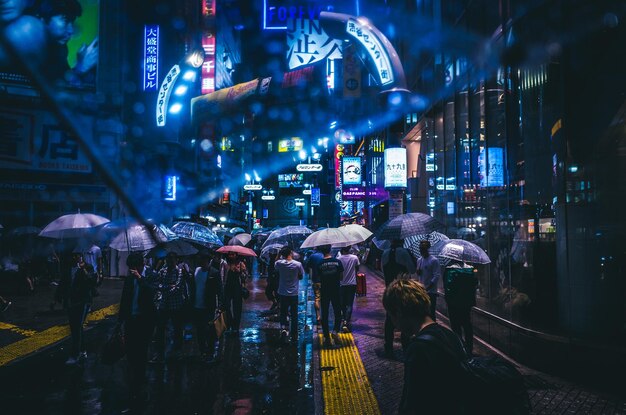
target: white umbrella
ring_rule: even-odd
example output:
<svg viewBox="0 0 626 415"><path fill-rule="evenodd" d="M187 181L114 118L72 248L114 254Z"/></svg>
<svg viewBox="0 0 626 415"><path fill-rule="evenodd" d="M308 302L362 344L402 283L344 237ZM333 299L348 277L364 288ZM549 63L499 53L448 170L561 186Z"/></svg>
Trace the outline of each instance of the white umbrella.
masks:
<svg viewBox="0 0 626 415"><path fill-rule="evenodd" d="M325 245L331 245L334 247L343 247L352 245L361 242L358 238L347 234L336 228L328 228L314 232L305 239L300 248L310 248Z"/></svg>
<svg viewBox="0 0 626 415"><path fill-rule="evenodd" d="M153 229L149 229L145 226L140 224L131 225L131 226L116 236L109 245L112 248L119 251L128 251L132 252L139 251L145 251L153 248L159 244L177 239L177 235L164 225L152 225ZM152 233L156 234L156 241L153 237Z"/></svg>
<svg viewBox="0 0 626 415"><path fill-rule="evenodd" d="M59 239L68 238L75 238L84 236L96 227L104 224L110 222L110 220L101 216L89 213L79 213L73 214L64 215L50 222L39 234L39 236Z"/></svg>
<svg viewBox="0 0 626 415"><path fill-rule="evenodd" d="M246 233L240 233L233 237L228 241L228 245L236 245L245 246L250 242L252 238L250 234Z"/></svg>
<svg viewBox="0 0 626 415"><path fill-rule="evenodd" d="M365 241L374 234L363 226L356 224L349 224L338 228L338 229L351 237L359 242Z"/></svg>

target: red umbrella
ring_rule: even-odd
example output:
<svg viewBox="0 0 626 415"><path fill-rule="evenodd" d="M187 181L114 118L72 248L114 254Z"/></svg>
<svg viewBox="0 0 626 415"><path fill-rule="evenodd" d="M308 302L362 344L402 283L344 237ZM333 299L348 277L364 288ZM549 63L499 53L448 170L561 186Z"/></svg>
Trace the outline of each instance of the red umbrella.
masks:
<svg viewBox="0 0 626 415"><path fill-rule="evenodd" d="M243 246L235 245L226 245L224 246L219 248L216 252L223 253L235 252L236 253L243 256L252 256L256 257L257 256L255 252L251 249Z"/></svg>

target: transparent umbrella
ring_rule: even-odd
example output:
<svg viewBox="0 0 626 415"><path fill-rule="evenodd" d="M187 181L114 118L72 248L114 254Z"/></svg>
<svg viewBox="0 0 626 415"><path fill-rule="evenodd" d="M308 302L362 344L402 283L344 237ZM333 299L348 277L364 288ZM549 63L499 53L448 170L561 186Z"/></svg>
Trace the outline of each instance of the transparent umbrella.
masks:
<svg viewBox="0 0 626 415"><path fill-rule="evenodd" d="M311 248L324 245L331 245L334 247L343 247L352 245L362 241L360 237L351 235L337 228L328 228L314 232L307 237L300 246L300 248Z"/></svg>
<svg viewBox="0 0 626 415"><path fill-rule="evenodd" d="M304 226L286 226L286 227L274 230L265 241L262 248L271 244L276 244L289 245L293 250L299 249L302 243L308 235L313 234L312 230Z"/></svg>
<svg viewBox="0 0 626 415"><path fill-rule="evenodd" d="M485 251L474 243L465 240L457 239L451 239L445 243L438 255L439 257L470 263L486 264L492 262Z"/></svg>
<svg viewBox="0 0 626 415"><path fill-rule="evenodd" d="M187 241L201 245L212 249L223 246L223 244L218 235L206 226L193 222L180 221L173 224L171 228L175 234Z"/></svg>
<svg viewBox="0 0 626 415"><path fill-rule="evenodd" d="M283 247L283 245L279 244L270 244L262 249L261 252L260 257L264 262L269 263L269 257L271 253L273 253L278 254L279 252Z"/></svg>
<svg viewBox="0 0 626 415"><path fill-rule="evenodd" d="M149 229L145 226L140 224L134 224L129 227L112 239L109 245L112 248L119 251L133 252L150 250L159 244L177 239L177 235L164 225L151 225L153 229ZM156 236L156 241L153 237L153 232Z"/></svg>
<svg viewBox="0 0 626 415"><path fill-rule="evenodd" d="M339 228L339 230L349 235L354 237L354 239L358 240L358 243L365 241L373 235L373 233L362 225L354 224L349 224Z"/></svg>

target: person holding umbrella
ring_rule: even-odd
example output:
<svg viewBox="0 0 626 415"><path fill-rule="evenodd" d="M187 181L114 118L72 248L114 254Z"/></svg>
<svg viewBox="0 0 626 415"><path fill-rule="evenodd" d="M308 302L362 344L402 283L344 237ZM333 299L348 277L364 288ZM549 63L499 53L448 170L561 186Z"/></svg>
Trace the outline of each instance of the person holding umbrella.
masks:
<svg viewBox="0 0 626 415"><path fill-rule="evenodd" d="M172 341L173 345L172 351L174 356L179 357L182 350L183 340L183 332L185 319L186 287L186 282L184 278L183 269L178 266L178 255L174 252L169 251L166 255L165 265L158 271L157 284L158 282L157 301L156 354L152 361L161 362L165 356L165 333L168 324L171 320L173 327Z"/></svg>
<svg viewBox="0 0 626 415"><path fill-rule="evenodd" d="M227 322L230 332L238 332L240 328L242 310L243 302L242 289L245 285L248 275L248 270L243 259L237 253L232 251L227 253L227 266L226 270L224 294L225 302L225 309L227 318Z"/></svg>
<svg viewBox="0 0 626 415"><path fill-rule="evenodd" d="M318 264L316 272L319 276L321 284L320 290L321 296L321 313L324 342L324 347L332 347L332 342L329 331L329 306L332 305L335 318L334 325L334 333L337 334L340 328L341 324L340 289L340 282L343 277L344 268L342 263L331 255L331 245L324 245L319 247L320 252L324 255L323 260Z"/></svg>
<svg viewBox="0 0 626 415"><path fill-rule="evenodd" d="M91 305L92 297L92 291L95 285L95 274L93 269L90 265L85 263L80 253L73 253L73 263L69 273L64 274L57 289L56 297L63 305L67 313L71 332L71 354L65 363L71 365L76 364L79 359L85 359L87 355L84 349L83 328L84 322Z"/></svg>
<svg viewBox="0 0 626 415"><path fill-rule="evenodd" d="M154 332L156 321L156 309L153 301L155 292L156 274L152 269L144 265L144 258L140 253L134 252L128 256L126 262L130 274L125 278L120 303L118 318L119 325L123 325L127 357L129 365L128 369L129 389L131 399L137 398L144 385L148 350Z"/></svg>
<svg viewBox="0 0 626 415"><path fill-rule="evenodd" d="M446 268L443 281L444 287L445 299L447 304L451 328L459 337L463 342L467 354L472 356L473 346L473 329L471 321L471 309L476 303L475 293L478 282L474 274L474 268L460 261L452 260Z"/></svg>
<svg viewBox="0 0 626 415"><path fill-rule="evenodd" d="M209 324L213 319L218 311L223 308L223 286L221 276L221 260L218 258L211 258L210 252L201 252L198 256L200 266L195 269L194 277L190 282L190 299L193 305L192 316L193 314L193 322L196 328L198 346L201 354L201 358L211 362L214 358L216 335L215 330L208 330Z"/></svg>
<svg viewBox="0 0 626 415"><path fill-rule="evenodd" d="M278 292L280 300L280 311L281 337L286 339L289 333L287 329L287 314L289 310L291 342L296 344L298 336L298 304L299 282L304 276L304 269L301 263L293 259L293 251L289 246L285 246L280 250L281 259L277 260L275 264L275 269L279 279L278 288Z"/></svg>
<svg viewBox="0 0 626 415"><path fill-rule="evenodd" d="M421 256L417 264L417 273L419 281L424 285L430 297L430 304L431 318L436 321L437 286L441 275L441 269L438 259L430 254L429 250L431 246L430 241L426 240L422 240L419 244L419 249Z"/></svg>
<svg viewBox="0 0 626 415"><path fill-rule="evenodd" d="M409 251L403 247L403 239L393 239L389 248L382 253L381 260L386 288L394 281L403 275L414 274L416 271L416 267ZM394 332L395 326L389 314L387 312L384 325L384 352L385 356L390 358L394 356L393 349ZM405 333L401 333L401 341L404 349L408 344L409 338Z"/></svg>

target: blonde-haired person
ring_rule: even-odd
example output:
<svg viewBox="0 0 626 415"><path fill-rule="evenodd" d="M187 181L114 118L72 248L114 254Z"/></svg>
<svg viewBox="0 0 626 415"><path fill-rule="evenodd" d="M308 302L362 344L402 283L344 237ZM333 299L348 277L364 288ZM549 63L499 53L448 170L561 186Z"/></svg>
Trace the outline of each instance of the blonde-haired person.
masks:
<svg viewBox="0 0 626 415"><path fill-rule="evenodd" d="M460 382L460 360L467 356L456 334L435 322L430 315L430 297L423 285L415 280L398 279L390 283L383 294L383 304L394 325L411 338L405 350L404 384L399 409L399 414L452 414L465 413L461 407L463 386Z"/></svg>

